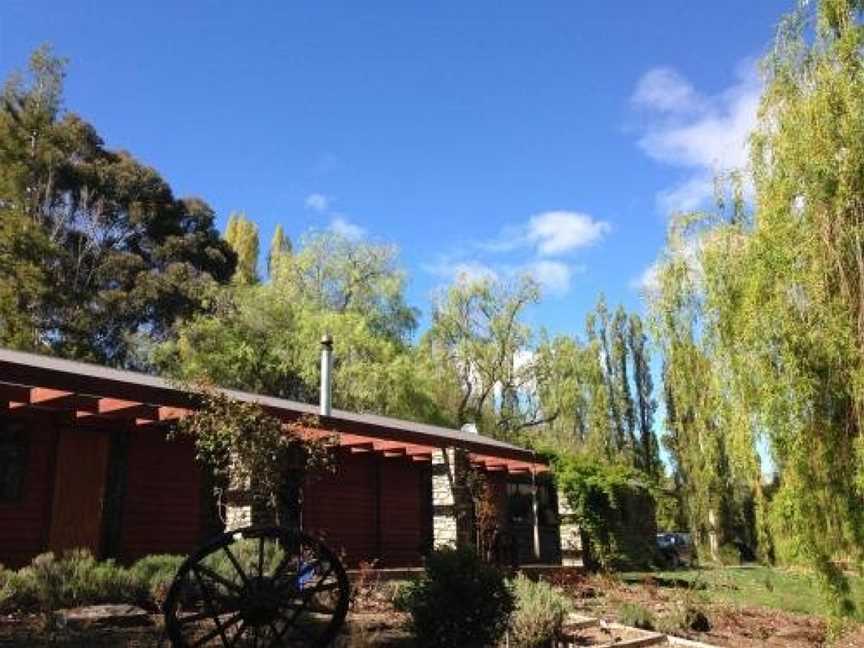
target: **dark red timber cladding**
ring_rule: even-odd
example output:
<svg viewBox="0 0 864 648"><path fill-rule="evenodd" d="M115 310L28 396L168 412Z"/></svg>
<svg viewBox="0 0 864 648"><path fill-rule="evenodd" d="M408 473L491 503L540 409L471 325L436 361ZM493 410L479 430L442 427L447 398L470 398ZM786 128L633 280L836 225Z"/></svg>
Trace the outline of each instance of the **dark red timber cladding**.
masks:
<svg viewBox="0 0 864 648"><path fill-rule="evenodd" d="M430 513L423 498L427 492L424 487L425 465L405 458L382 458L381 463L381 498L380 503L381 525L381 551L382 567L402 567L420 565L421 556L427 542L427 526L424 517Z"/></svg>
<svg viewBox="0 0 864 648"><path fill-rule="evenodd" d="M200 544L203 517L201 472L194 458L194 447L188 439L166 440L165 431L143 428L130 431L126 493L121 516L121 558L127 562L149 554L160 553L188 554Z"/></svg>
<svg viewBox="0 0 864 648"><path fill-rule="evenodd" d="M507 488L507 481L508 477L506 472L488 472L485 473L490 489L490 494L497 512L497 523L501 529L506 529L509 525L509 520Z"/></svg>
<svg viewBox="0 0 864 648"><path fill-rule="evenodd" d="M348 566L355 566L361 561L368 561L377 557L377 507L376 503L377 477L376 465L379 458L372 453L352 453L346 450L339 450L336 472L316 479L306 489L303 506L303 527L306 532L319 537L337 553L343 553Z"/></svg>
<svg viewBox="0 0 864 648"><path fill-rule="evenodd" d="M29 562L33 557L46 550L47 535L51 513L51 501L53 489L53 470L56 434L50 415L28 413L20 416L11 417L5 420L23 423L23 430L26 436L27 454L20 500L10 502L0 501L0 564L12 568L19 567Z"/></svg>

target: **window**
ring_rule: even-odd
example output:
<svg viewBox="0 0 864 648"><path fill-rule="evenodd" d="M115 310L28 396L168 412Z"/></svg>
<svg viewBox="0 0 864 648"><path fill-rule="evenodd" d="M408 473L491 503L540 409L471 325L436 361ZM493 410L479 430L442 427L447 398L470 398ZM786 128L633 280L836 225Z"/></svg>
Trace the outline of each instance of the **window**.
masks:
<svg viewBox="0 0 864 648"><path fill-rule="evenodd" d="M18 501L21 497L28 450L22 424L9 421L0 421L0 502Z"/></svg>

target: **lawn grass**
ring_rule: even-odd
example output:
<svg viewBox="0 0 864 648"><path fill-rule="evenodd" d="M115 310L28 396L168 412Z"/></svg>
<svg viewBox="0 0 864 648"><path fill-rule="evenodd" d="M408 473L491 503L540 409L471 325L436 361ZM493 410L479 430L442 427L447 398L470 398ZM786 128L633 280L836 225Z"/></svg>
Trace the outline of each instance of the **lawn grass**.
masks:
<svg viewBox="0 0 864 648"><path fill-rule="evenodd" d="M622 574L622 580L632 584L642 582L651 576L663 586L684 588L693 585L695 589L712 601L733 603L742 606L762 606L791 612L822 615L829 614L829 607L820 593L814 576L806 572L754 565L748 566L719 567L656 572L636 572ZM864 622L864 613L860 609L864 603L864 578L850 574L849 579L854 601L860 605L856 620Z"/></svg>

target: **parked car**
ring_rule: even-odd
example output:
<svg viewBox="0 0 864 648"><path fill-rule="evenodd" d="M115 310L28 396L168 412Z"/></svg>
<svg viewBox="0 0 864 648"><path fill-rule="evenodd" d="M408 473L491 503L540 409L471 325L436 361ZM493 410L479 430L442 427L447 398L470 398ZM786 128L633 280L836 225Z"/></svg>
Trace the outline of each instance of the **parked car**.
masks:
<svg viewBox="0 0 864 648"><path fill-rule="evenodd" d="M690 564L693 557L692 543L690 534L684 533L659 533L657 536L657 544L658 550L663 560L671 567L676 568L684 564Z"/></svg>

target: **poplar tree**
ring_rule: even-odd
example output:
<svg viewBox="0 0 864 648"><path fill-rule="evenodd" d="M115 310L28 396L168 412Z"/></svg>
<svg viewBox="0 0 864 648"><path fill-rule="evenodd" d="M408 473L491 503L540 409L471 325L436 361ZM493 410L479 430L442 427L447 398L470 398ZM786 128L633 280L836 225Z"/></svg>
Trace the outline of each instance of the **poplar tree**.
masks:
<svg viewBox="0 0 864 648"><path fill-rule="evenodd" d="M291 240L287 237L281 224L277 224L270 244L267 261L268 278L273 278L282 259L283 259L292 252Z"/></svg>
<svg viewBox="0 0 864 648"><path fill-rule="evenodd" d="M232 213L229 218L225 233L225 239L237 256L237 264L233 280L240 285L249 285L257 283L259 279L257 269L259 253L259 243L258 226L242 213Z"/></svg>

